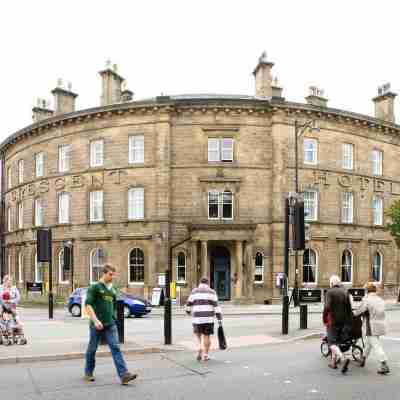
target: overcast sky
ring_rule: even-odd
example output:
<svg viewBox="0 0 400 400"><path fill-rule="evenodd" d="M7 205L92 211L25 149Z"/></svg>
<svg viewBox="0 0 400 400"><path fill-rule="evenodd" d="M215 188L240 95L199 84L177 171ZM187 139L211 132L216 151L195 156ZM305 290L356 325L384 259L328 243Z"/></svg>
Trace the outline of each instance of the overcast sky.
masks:
<svg viewBox="0 0 400 400"><path fill-rule="evenodd" d="M315 84L324 89L330 106L371 115L373 111L372 99L377 93L377 86L390 81L394 92L400 90L399 6L397 1L344 0L281 0L277 1L173 0L156 1L48 0L25 1L2 1L0 8L0 107L0 140L31 123L31 110L37 96L52 100L51 92L59 78L72 82L73 90L78 93L77 110L100 105L100 77L97 72L104 67L107 58L118 65L120 74L127 79L128 85L138 99L164 94L201 93L254 94L253 70L261 53L265 48L269 59L275 63L273 70L284 89L285 99L293 101L303 101L310 85Z"/></svg>

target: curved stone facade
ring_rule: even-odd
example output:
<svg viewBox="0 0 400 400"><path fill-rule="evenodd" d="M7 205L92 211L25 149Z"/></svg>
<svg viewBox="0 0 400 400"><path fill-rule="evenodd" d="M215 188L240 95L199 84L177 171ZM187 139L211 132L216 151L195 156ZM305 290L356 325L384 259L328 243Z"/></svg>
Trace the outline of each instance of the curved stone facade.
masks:
<svg viewBox="0 0 400 400"><path fill-rule="evenodd" d="M386 293L394 293L399 284L398 251L389 233L384 229L385 219L379 220L379 207L385 208L400 196L399 159L399 139L400 127L391 122L329 108L324 105L290 103L280 97L264 98L245 96L193 96L164 96L141 102L130 101L45 118L11 136L1 147L4 160L5 252L3 274L10 271L22 287L27 281L48 280L47 270L35 265L36 235L40 202L43 216L42 225L53 229L54 286L59 294L66 294L71 288L71 271L61 270L59 253L65 243L73 243L73 286L84 286L95 277L96 267L107 261L119 270L119 284L130 292L148 297L166 268L169 246L191 237L173 251L173 277L184 299L203 274L209 277L223 299L240 301L279 301L280 291L276 284L278 274L283 271L284 202L288 192L294 191L294 122L317 121L319 132L306 132L299 139L299 179L301 192L305 192L311 228L304 268L300 254L299 285L327 287L332 273L349 278L349 285L359 287L372 277L379 278ZM43 176L37 177L38 160L37 153L43 153ZM294 283L293 257L291 257L290 286ZM97 150L91 147L92 141L102 141ZM91 168L91 160L97 157L97 166Z"/></svg>

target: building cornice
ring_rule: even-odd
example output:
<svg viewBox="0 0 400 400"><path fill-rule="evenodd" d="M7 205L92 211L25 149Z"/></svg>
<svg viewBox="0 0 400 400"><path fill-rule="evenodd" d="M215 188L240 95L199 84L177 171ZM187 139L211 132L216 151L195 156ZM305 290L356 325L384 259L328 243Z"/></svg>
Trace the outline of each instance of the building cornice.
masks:
<svg viewBox="0 0 400 400"><path fill-rule="evenodd" d="M400 125L364 115L338 109L317 106L309 104L290 102L277 99L268 100L249 96L210 95L196 96L191 97L187 96L160 96L153 99L115 104L76 111L70 113L52 116L32 124L14 133L0 144L0 151L5 152L9 146L26 137L43 133L52 128L89 121L93 119L100 119L127 114L150 115L148 114L171 113L177 114L186 113L204 113L211 112L215 113L253 115L263 116L280 111L286 112L289 117L323 119L352 124L364 128L374 129L385 133L400 134Z"/></svg>

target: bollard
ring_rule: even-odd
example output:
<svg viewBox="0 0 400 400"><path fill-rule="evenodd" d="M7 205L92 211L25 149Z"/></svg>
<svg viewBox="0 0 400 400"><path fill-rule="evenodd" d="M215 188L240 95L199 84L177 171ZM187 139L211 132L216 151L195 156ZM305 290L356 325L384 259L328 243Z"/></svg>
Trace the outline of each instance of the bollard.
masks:
<svg viewBox="0 0 400 400"><path fill-rule="evenodd" d="M300 305L300 329L307 329L307 324L308 312L307 305Z"/></svg>
<svg viewBox="0 0 400 400"><path fill-rule="evenodd" d="M120 300L117 300L117 323L118 335L119 343L122 344L124 343L124 321L125 323L124 316L124 302L122 299L118 299Z"/></svg>
<svg viewBox="0 0 400 400"><path fill-rule="evenodd" d="M283 335L287 335L288 334L289 322L289 295L288 297L287 295L283 297L283 301L282 308L283 306L282 313L282 333Z"/></svg>

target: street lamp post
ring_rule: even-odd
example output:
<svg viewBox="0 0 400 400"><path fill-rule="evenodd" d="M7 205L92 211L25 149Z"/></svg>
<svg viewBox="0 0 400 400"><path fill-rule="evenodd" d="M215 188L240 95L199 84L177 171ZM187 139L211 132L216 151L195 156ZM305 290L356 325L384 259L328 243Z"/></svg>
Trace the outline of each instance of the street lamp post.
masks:
<svg viewBox="0 0 400 400"><path fill-rule="evenodd" d="M295 152L295 196L297 201L299 194L299 188L298 165L298 140L304 133L308 129L314 131L319 132L319 128L315 127L315 120L309 120L303 124L299 124L297 118L294 122L294 130ZM299 250L295 249L295 277L293 298L295 307L299 305L298 288L299 283L298 282L298 278L299 272L298 267L298 251Z"/></svg>

